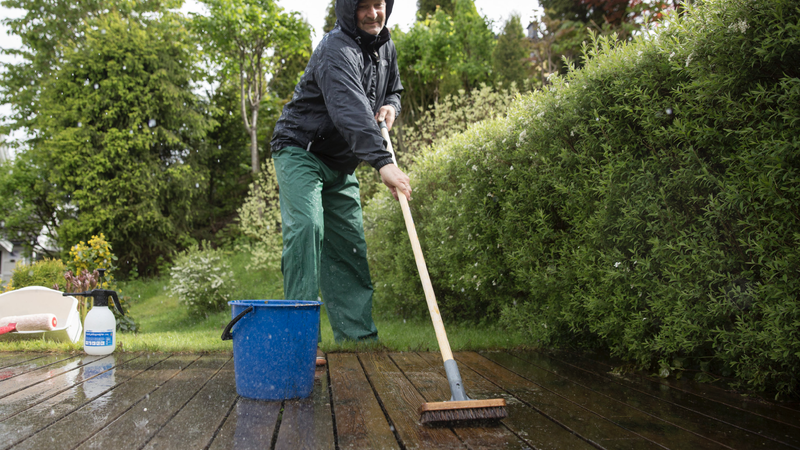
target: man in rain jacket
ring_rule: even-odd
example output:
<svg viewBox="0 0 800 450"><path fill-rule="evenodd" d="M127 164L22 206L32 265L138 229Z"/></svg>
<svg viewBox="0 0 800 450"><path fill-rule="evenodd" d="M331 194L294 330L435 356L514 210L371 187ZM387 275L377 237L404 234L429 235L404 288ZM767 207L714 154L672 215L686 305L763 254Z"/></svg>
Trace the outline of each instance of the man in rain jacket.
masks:
<svg viewBox="0 0 800 450"><path fill-rule="evenodd" d="M275 127L271 143L280 193L284 246L282 260L285 299L315 300L321 290L336 341L377 339L377 330L372 318L372 301L373 289L367 261L358 183L353 173L360 161L365 161L380 172L381 178L397 199L397 194L411 196L409 177L394 165L377 123L384 120L389 128L400 111L400 94L403 89L399 77L396 51L385 24L392 11L394 0L336 0L337 26L322 39L313 53L304 73Z"/></svg>

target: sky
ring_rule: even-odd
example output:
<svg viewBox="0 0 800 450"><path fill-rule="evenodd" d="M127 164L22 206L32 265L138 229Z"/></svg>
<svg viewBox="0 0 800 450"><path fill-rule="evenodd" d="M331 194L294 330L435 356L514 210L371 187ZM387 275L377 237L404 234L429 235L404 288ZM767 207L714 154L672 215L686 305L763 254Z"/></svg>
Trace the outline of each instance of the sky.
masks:
<svg viewBox="0 0 800 450"><path fill-rule="evenodd" d="M505 21L512 14L517 12L520 16L522 25L525 26L536 17L542 14L537 0L473 0L479 13L491 21L495 32L500 32ZM323 36L322 28L324 23L329 0L277 0L278 4L288 11L298 11L314 29L312 40L314 48ZM396 0L393 11L388 23L390 27L399 25L402 30L408 31L415 20L416 8L416 0ZM22 44L16 36L9 36L7 27L0 22L0 48L17 48ZM203 13L202 5L197 0L186 0L182 11L186 13L192 12ZM3 19L21 17L23 10L11 9L0 6L0 21ZM4 121L5 116L10 115L10 107L6 105L0 105L0 121ZM15 62L5 55L0 55L0 62Z"/></svg>
<svg viewBox="0 0 800 450"><path fill-rule="evenodd" d="M520 15L523 26L527 26L532 19L541 15L538 0L474 0L477 10L484 16L494 22L494 31L500 32L503 24L514 11ZM322 37L322 30L329 0L278 0L279 4L287 11L299 11L315 29L316 34L313 38L314 47ZM416 0L396 0L392 15L389 20L389 26L399 25L402 30L408 31L415 20L416 10Z"/></svg>

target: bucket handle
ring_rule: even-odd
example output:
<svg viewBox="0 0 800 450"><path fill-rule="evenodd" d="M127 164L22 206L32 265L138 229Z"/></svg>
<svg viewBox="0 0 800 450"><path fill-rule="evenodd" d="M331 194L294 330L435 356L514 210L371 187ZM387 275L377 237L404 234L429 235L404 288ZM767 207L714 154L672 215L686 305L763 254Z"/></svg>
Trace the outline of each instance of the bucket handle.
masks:
<svg viewBox="0 0 800 450"><path fill-rule="evenodd" d="M225 328L222 334L221 338L223 341L227 340L231 340L233 337L231 333L231 330L233 326L247 314L254 310L253 306L250 306L247 308L230 321Z"/></svg>

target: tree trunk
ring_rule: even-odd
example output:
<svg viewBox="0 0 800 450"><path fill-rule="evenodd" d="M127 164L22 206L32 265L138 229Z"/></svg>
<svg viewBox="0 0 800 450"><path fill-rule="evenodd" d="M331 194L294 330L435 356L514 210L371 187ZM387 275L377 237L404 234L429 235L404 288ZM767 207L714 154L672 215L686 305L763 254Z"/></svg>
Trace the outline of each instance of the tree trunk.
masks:
<svg viewBox="0 0 800 450"><path fill-rule="evenodd" d="M259 173L260 169L257 140L257 130L254 122L253 125L250 129L250 135L251 143L250 147L251 157L252 173L255 175Z"/></svg>

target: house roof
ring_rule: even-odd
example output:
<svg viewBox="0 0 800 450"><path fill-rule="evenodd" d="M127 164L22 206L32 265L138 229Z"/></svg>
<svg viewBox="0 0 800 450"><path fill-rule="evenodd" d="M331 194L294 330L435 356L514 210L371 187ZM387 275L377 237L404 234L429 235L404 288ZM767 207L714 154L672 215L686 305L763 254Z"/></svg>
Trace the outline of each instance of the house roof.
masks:
<svg viewBox="0 0 800 450"><path fill-rule="evenodd" d="M11 253L13 250L14 245L9 241L2 239L0 239L0 246L8 252Z"/></svg>

